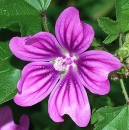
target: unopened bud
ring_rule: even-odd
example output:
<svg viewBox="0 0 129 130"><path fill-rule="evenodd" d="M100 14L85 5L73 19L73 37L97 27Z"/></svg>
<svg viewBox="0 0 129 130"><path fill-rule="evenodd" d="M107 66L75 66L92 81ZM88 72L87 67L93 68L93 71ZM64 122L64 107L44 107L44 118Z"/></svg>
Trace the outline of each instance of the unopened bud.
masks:
<svg viewBox="0 0 129 130"><path fill-rule="evenodd" d="M118 56L123 59L127 57L128 57L129 53L128 48L126 47L121 47L118 51Z"/></svg>
<svg viewBox="0 0 129 130"><path fill-rule="evenodd" d="M128 63L129 65L129 57L127 57L125 61L127 65Z"/></svg>

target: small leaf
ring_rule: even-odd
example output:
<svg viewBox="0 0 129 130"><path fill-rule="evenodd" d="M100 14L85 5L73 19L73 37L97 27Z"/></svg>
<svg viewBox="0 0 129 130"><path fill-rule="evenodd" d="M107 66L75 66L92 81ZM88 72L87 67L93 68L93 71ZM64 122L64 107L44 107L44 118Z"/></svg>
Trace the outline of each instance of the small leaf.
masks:
<svg viewBox="0 0 129 130"><path fill-rule="evenodd" d="M93 108L92 111L92 115L91 120L91 124L95 124L96 123L98 118L97 119L97 114L95 110Z"/></svg>
<svg viewBox="0 0 129 130"><path fill-rule="evenodd" d="M24 0L30 4L40 12L41 12L47 9L51 1L52 0Z"/></svg>
<svg viewBox="0 0 129 130"><path fill-rule="evenodd" d="M108 106L104 108L101 108L96 112L98 117L98 121L95 126L94 130L129 130L129 105L123 105L125 106L114 107L110 107Z"/></svg>
<svg viewBox="0 0 129 130"><path fill-rule="evenodd" d="M12 57L12 54L9 49L8 44L7 42L0 42L0 104L1 104L13 98L17 91L16 86L18 80L20 75L20 70L17 68L15 68L16 66L19 67L21 66L21 62L17 61L18 60L14 57ZM15 67L12 65L13 63L15 66Z"/></svg>
<svg viewBox="0 0 129 130"><path fill-rule="evenodd" d="M43 8L45 11L47 9L51 1L52 0L42 0Z"/></svg>
<svg viewBox="0 0 129 130"><path fill-rule="evenodd" d="M106 44L110 43L117 39L119 35L120 34L115 34L113 35L108 35L108 36L103 42Z"/></svg>
<svg viewBox="0 0 129 130"><path fill-rule="evenodd" d="M116 0L116 21L114 21L108 18L104 17L98 19L99 26L101 27L104 32L108 34L108 36L104 41L105 44L108 44L112 42L117 39L120 33L123 33L129 30L129 19L128 21L129 15L129 1L127 0Z"/></svg>

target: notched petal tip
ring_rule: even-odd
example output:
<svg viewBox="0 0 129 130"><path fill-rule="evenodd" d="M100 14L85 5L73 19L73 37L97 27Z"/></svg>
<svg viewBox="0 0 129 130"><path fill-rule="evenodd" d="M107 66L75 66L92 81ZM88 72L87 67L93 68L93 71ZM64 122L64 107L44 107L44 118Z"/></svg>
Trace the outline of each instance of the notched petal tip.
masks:
<svg viewBox="0 0 129 130"><path fill-rule="evenodd" d="M92 27L90 25L80 21L79 15L79 11L75 8L74 7L70 7L66 9L60 14L60 15L57 20L56 23L55 29L57 38L58 39L60 44L71 54L78 53L76 54L81 54L83 52L89 47L93 40L94 36L94 31Z"/></svg>
<svg viewBox="0 0 129 130"><path fill-rule="evenodd" d="M26 115L22 115L20 119L20 123L19 126L20 128L24 128L24 130L28 130L29 128L29 122L30 124L29 117Z"/></svg>
<svg viewBox="0 0 129 130"><path fill-rule="evenodd" d="M9 106L5 106L1 108L0 109L0 129L3 130L28 130L29 128L29 120L28 116L24 115L21 116L19 125L14 123L12 112L11 108Z"/></svg>
<svg viewBox="0 0 129 130"><path fill-rule="evenodd" d="M32 36L22 37L15 37L11 39L9 45L10 49L15 56L22 60L29 61L47 61L52 60L57 57L59 56L63 56L63 52L62 54L59 44L56 39L51 33L45 32L40 32Z"/></svg>
<svg viewBox="0 0 129 130"><path fill-rule="evenodd" d="M87 126L90 120L91 112L89 103L88 98L86 92L84 88L78 79L78 78L74 70L69 70L68 74L67 74L57 83L56 87L55 87L50 95L49 101L48 104L48 110L49 114L52 119L53 120L57 122L62 122L63 120L62 116L67 113L78 126L83 127Z"/></svg>
<svg viewBox="0 0 129 130"><path fill-rule="evenodd" d="M91 91L91 92L96 94L103 95L107 94L110 90L110 83L108 79L108 76L110 72L117 70L121 68L121 64L119 60L111 54L105 51L90 50L92 51L88 51L80 55L79 59L76 62L78 69L78 71L77 71L81 81L85 87Z"/></svg>

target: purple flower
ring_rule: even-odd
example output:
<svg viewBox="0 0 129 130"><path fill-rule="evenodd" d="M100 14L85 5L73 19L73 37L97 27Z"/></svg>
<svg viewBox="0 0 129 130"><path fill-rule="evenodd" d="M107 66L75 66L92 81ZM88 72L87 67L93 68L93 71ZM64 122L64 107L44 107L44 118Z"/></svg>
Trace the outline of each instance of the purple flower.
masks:
<svg viewBox="0 0 129 130"><path fill-rule="evenodd" d="M94 37L94 33L93 29L90 25L80 21L79 14L78 10L73 7L69 7L62 12L56 22L55 29L56 39L51 33L45 32L39 32L33 36L23 37L15 37L11 39L10 44L10 48L14 55L19 58L26 61L32 62L24 67L21 77L17 85L18 92L14 98L15 103L21 106L30 106L35 104L41 101L45 98L50 94L50 97L48 103L48 111L51 118L56 122L62 122L63 120L62 116L65 114L68 114L78 126L82 127L86 126L89 122L91 114L90 106L88 101L88 97L85 90L84 86L90 91L95 94L103 95L108 93L110 89L110 84L108 78L108 74L112 71L119 69L121 65L120 61L108 52L95 50L84 52L88 48L92 42Z"/></svg>
<svg viewBox="0 0 129 130"><path fill-rule="evenodd" d="M12 112L9 106L5 106L1 108L0 109L0 130L28 130L29 128L29 120L28 116L24 115L21 116L20 120L20 124L18 125L15 124L13 120L13 117Z"/></svg>

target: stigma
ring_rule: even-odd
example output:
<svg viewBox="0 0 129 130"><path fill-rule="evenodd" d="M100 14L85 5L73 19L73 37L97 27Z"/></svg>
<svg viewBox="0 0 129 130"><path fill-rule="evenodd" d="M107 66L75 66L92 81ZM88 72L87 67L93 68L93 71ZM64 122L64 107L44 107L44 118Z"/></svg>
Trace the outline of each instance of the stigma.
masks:
<svg viewBox="0 0 129 130"><path fill-rule="evenodd" d="M70 66L76 67L74 66L76 66L74 62L74 60L77 58L75 56L71 57L67 57L69 56L65 57L67 58L59 57L56 58L53 66L54 66L55 70L60 71L67 71Z"/></svg>

